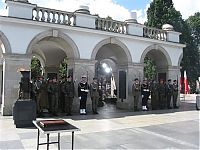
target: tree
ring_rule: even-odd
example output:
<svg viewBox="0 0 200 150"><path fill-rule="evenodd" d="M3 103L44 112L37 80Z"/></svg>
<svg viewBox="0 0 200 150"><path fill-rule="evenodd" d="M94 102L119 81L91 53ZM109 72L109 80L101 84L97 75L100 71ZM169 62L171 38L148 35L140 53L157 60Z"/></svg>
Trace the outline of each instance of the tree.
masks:
<svg viewBox="0 0 200 150"><path fill-rule="evenodd" d="M162 26L163 25L167 23L172 25L173 26L175 31L181 32L182 34L180 37L180 42L186 44L186 46L183 50L183 58L181 63L182 69L183 70L187 70L188 74L188 78L192 83L195 82L196 78L198 77L199 71L199 55L197 47L195 43L195 41L192 35L192 31L190 27L187 22L183 20L181 15L179 11L178 11L174 8L172 0L153 0L149 7L147 11L147 20L146 25L152 27L161 28Z"/></svg>
<svg viewBox="0 0 200 150"><path fill-rule="evenodd" d="M60 63L59 68L59 77L63 77L67 76L67 58L68 57L64 58L62 62Z"/></svg>
<svg viewBox="0 0 200 150"><path fill-rule="evenodd" d="M145 56L144 62L145 66L144 67L144 76L149 79L151 80L156 78L157 71L156 70L156 65L155 64L150 58L146 57Z"/></svg>
<svg viewBox="0 0 200 150"><path fill-rule="evenodd" d="M38 59L35 57L33 57L31 61L31 78L34 80L36 80L38 76L41 76L42 72L41 64L39 60L40 59Z"/></svg>
<svg viewBox="0 0 200 150"><path fill-rule="evenodd" d="M191 30L192 36L194 39L197 46L200 46L199 43L200 45L200 12L198 12L193 15L195 16L191 16L186 20Z"/></svg>

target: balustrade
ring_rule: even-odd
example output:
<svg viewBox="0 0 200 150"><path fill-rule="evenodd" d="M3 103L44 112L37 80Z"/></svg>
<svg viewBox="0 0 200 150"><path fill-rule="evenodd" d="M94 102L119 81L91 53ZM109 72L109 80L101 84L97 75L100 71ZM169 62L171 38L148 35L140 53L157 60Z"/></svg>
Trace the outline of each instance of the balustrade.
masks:
<svg viewBox="0 0 200 150"><path fill-rule="evenodd" d="M144 27L143 30L143 36L149 38L158 40L167 41L167 32L166 31L154 28Z"/></svg>
<svg viewBox="0 0 200 150"><path fill-rule="evenodd" d="M96 29L106 31L114 32L124 34L126 34L127 30L127 24L124 22L117 21L109 19L101 18L97 18L96 21Z"/></svg>
<svg viewBox="0 0 200 150"><path fill-rule="evenodd" d="M69 26L75 25L75 17L73 13L69 12L63 11L52 9L41 7L35 7L33 10L33 20L44 22L60 24L70 25Z"/></svg>

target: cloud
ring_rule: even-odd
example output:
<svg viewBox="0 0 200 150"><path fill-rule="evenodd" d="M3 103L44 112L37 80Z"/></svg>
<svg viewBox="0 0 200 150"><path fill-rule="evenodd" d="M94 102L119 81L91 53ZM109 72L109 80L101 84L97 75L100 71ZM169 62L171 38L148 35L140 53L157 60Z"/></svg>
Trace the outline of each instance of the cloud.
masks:
<svg viewBox="0 0 200 150"><path fill-rule="evenodd" d="M188 17L193 15L197 12L200 12L200 1L198 0L173 0L174 4L174 6L176 9L176 10L181 12L182 16L183 19L187 19Z"/></svg>

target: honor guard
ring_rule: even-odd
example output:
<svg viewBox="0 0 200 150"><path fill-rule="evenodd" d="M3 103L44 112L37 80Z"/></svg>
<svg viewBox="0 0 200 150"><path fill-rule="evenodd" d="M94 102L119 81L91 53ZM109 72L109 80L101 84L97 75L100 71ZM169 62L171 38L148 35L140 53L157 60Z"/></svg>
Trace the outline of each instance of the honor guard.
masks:
<svg viewBox="0 0 200 150"><path fill-rule="evenodd" d="M36 85L37 99L37 108L39 115L42 115L43 109L48 108L47 92L47 84L42 76L37 78L39 79L36 81Z"/></svg>
<svg viewBox="0 0 200 150"><path fill-rule="evenodd" d="M173 83L173 108L178 108L177 105L178 91L178 87L177 80L174 80Z"/></svg>
<svg viewBox="0 0 200 150"><path fill-rule="evenodd" d="M159 105L158 98L159 100L158 95L158 85L156 81L154 80L153 80L150 85L151 98L151 102L152 110L154 110L158 109Z"/></svg>
<svg viewBox="0 0 200 150"><path fill-rule="evenodd" d="M65 108L66 114L67 116L71 116L72 114L71 115L72 106L74 95L74 82L72 80L72 76L68 76L67 79L67 80L62 88L62 90L65 96Z"/></svg>
<svg viewBox="0 0 200 150"><path fill-rule="evenodd" d="M59 92L60 90L59 95L59 108L61 109L62 113L65 113L66 112L65 107L66 106L65 99L65 93L63 91L64 85L65 87L65 83L67 79L67 77L65 76L63 77L62 77L60 82L59 83Z"/></svg>
<svg viewBox="0 0 200 150"><path fill-rule="evenodd" d="M159 84L158 87L158 98L159 96L158 101L159 105L158 105L160 109L164 109L166 105L166 91L164 81L165 80L161 79Z"/></svg>
<svg viewBox="0 0 200 150"><path fill-rule="evenodd" d="M90 94L92 102L92 108L93 114L98 114L97 109L99 97L99 86L97 80L97 78L93 78L93 81L90 85Z"/></svg>
<svg viewBox="0 0 200 150"><path fill-rule="evenodd" d="M150 94L149 85L147 80L146 77L143 81L143 84L141 86L142 102L142 110L147 111L145 110L149 110L147 108L147 104Z"/></svg>
<svg viewBox="0 0 200 150"><path fill-rule="evenodd" d="M167 84L166 85L166 89L167 103L167 108L170 109L171 109L171 106L170 105L173 93L173 85L171 83L171 79L169 79Z"/></svg>
<svg viewBox="0 0 200 150"><path fill-rule="evenodd" d="M139 81L137 77L134 81L132 88L132 91L134 99L134 111L139 111L138 106L139 100L141 93L141 86Z"/></svg>
<svg viewBox="0 0 200 150"><path fill-rule="evenodd" d="M86 105L87 97L89 90L89 86L87 82L87 78L86 76L82 76L81 79L81 81L78 85L78 95L80 102L80 112L81 116L82 114L86 115Z"/></svg>
<svg viewBox="0 0 200 150"><path fill-rule="evenodd" d="M49 84L48 88L49 96L51 103L51 109L50 109L53 115L56 116L57 116L58 106L58 101L59 91L59 87L56 77L54 77L51 84Z"/></svg>

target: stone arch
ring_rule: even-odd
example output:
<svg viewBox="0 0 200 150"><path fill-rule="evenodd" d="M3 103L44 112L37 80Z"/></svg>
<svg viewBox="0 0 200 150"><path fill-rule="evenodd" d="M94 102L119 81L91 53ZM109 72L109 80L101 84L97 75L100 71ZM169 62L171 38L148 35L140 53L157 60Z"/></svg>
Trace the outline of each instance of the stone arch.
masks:
<svg viewBox="0 0 200 150"><path fill-rule="evenodd" d="M99 42L95 47L91 55L91 59L94 60L95 60L95 58L98 52L101 47L107 44L115 44L121 47L125 53L127 57L127 62L132 62L132 58L129 50L125 44L119 40L113 37L111 37L106 39L105 39Z"/></svg>
<svg viewBox="0 0 200 150"><path fill-rule="evenodd" d="M65 41L71 46L73 55L74 55L74 58L80 58L80 56L78 48L74 41L67 35L57 30L47 30L49 31L45 31L41 33L40 33L33 38L28 47L26 52L27 54L31 54L32 52L32 46L43 39L47 37L55 37L63 39Z"/></svg>
<svg viewBox="0 0 200 150"><path fill-rule="evenodd" d="M0 39L2 42L5 48L5 52L2 53L12 53L11 48L10 42L9 41L5 35L1 30L0 33Z"/></svg>
<svg viewBox="0 0 200 150"><path fill-rule="evenodd" d="M146 57L147 53L151 51L152 50L158 50L163 53L166 58L168 65L172 66L171 58L170 57L168 53L162 46L155 44L153 45L152 45L146 48L143 52L141 56L140 63L144 63L144 58Z"/></svg>

